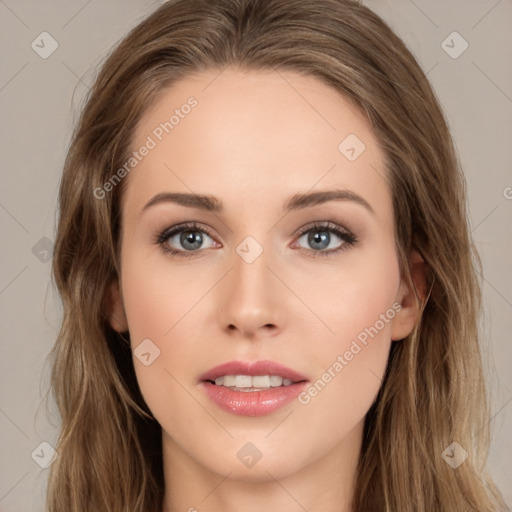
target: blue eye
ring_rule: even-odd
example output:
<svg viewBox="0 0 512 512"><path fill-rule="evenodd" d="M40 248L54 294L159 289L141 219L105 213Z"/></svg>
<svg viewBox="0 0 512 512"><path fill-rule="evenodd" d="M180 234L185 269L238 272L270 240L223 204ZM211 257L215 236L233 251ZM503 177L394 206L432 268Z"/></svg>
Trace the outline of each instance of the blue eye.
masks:
<svg viewBox="0 0 512 512"><path fill-rule="evenodd" d="M180 257L190 258L198 254L201 249L211 248L216 243L211 243L205 247L204 242L206 238L213 239L208 230L194 222L177 225L167 229L157 236L155 241L165 253ZM306 249L314 257L324 257L333 255L349 248L357 243L357 238L349 231L334 224L329 222L315 222L313 226L309 226L301 231L297 241L305 237L307 244L311 247ZM340 240L336 247L328 249L333 240L333 236ZM176 249L176 245L181 246ZM174 238L178 239L173 241Z"/></svg>
<svg viewBox="0 0 512 512"><path fill-rule="evenodd" d="M211 237L205 229L194 223L189 224L182 224L168 229L159 235L156 241L161 247L164 252L183 257L191 257L200 249L206 247L201 247L205 238L204 235L211 239ZM170 242L174 237L179 239L173 243L181 245L185 250L177 249L170 246Z"/></svg>
<svg viewBox="0 0 512 512"><path fill-rule="evenodd" d="M317 222L301 231L299 239L306 237L306 242L313 249L307 249L313 252L313 257L323 257L333 255L354 245L357 241L356 237L349 231L341 228L334 224L327 222ZM333 239L333 235L342 241L335 248L331 247L330 250L324 250L329 248Z"/></svg>

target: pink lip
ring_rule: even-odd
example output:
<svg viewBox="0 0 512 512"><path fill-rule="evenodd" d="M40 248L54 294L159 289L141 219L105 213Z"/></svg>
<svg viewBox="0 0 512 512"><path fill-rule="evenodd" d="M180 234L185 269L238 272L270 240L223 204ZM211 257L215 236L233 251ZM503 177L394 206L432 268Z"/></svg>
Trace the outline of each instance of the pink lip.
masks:
<svg viewBox="0 0 512 512"><path fill-rule="evenodd" d="M200 377L200 385L210 399L222 409L233 414L248 416L259 416L271 413L293 401L305 388L308 381L306 377L278 363L267 361L243 362L233 361L214 367ZM262 391L253 391L247 392L235 391L223 386L218 386L213 383L215 378L224 375L278 375L293 381L292 385L272 388Z"/></svg>

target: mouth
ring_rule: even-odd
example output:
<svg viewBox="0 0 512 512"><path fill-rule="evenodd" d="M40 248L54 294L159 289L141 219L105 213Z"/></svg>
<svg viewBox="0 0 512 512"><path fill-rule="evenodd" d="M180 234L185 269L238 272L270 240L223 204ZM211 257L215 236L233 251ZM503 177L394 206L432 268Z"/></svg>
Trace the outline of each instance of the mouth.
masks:
<svg viewBox="0 0 512 512"><path fill-rule="evenodd" d="M232 361L211 369L200 377L200 384L209 398L222 409L233 414L248 416L259 416L271 413L290 403L305 387L308 381L306 377L278 363L271 361L246 362Z"/></svg>

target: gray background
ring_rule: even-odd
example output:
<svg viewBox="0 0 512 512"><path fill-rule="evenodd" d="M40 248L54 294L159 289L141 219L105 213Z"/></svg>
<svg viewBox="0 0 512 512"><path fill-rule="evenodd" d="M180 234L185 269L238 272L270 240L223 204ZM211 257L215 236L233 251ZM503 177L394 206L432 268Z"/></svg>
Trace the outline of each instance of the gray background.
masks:
<svg viewBox="0 0 512 512"><path fill-rule="evenodd" d="M55 211L58 185L68 142L82 100L92 82L92 73L113 44L162 2L143 0L100 2L96 0L48 1L0 0L0 46L1 172L0 207L1 232L0 299L1 316L0 399L0 512L42 511L47 473L35 460L44 462L50 449L41 442L55 444L58 422L54 409L51 422L41 401L47 389L49 367L44 362L59 329L60 303L49 285L51 246L54 239ZM413 51L432 83L447 116L467 178L472 231L484 265L484 290L483 349L488 380L492 393L492 447L489 460L490 470L508 501L512 505L512 439L512 373L509 366L512 361L512 274L509 267L512 253L512 146L511 142L512 126L512 3L508 0L462 0L452 1L400 0L394 1L368 0L366 4L387 20ZM45 30L59 43L56 51L44 60L30 45ZM456 30L470 46L455 59L446 52L458 53L463 47L461 39L446 37Z"/></svg>

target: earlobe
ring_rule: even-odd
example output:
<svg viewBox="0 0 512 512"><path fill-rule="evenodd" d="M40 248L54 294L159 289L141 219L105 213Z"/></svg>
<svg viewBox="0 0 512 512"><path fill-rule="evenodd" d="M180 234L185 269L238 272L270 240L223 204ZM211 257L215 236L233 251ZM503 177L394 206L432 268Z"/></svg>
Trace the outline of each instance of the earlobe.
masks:
<svg viewBox="0 0 512 512"><path fill-rule="evenodd" d="M108 320L112 328L119 333L123 333L128 331L128 325L121 294L119 287L118 281L116 280L108 287L105 298L105 306Z"/></svg>
<svg viewBox="0 0 512 512"><path fill-rule="evenodd" d="M424 301L426 296L427 278L427 266L422 257L417 251L412 251L410 258L410 276L413 286L409 286L405 280L402 280L397 298L397 300L401 305L401 309L393 320L391 338L394 341L402 340L411 333L418 321L421 313L421 306Z"/></svg>

